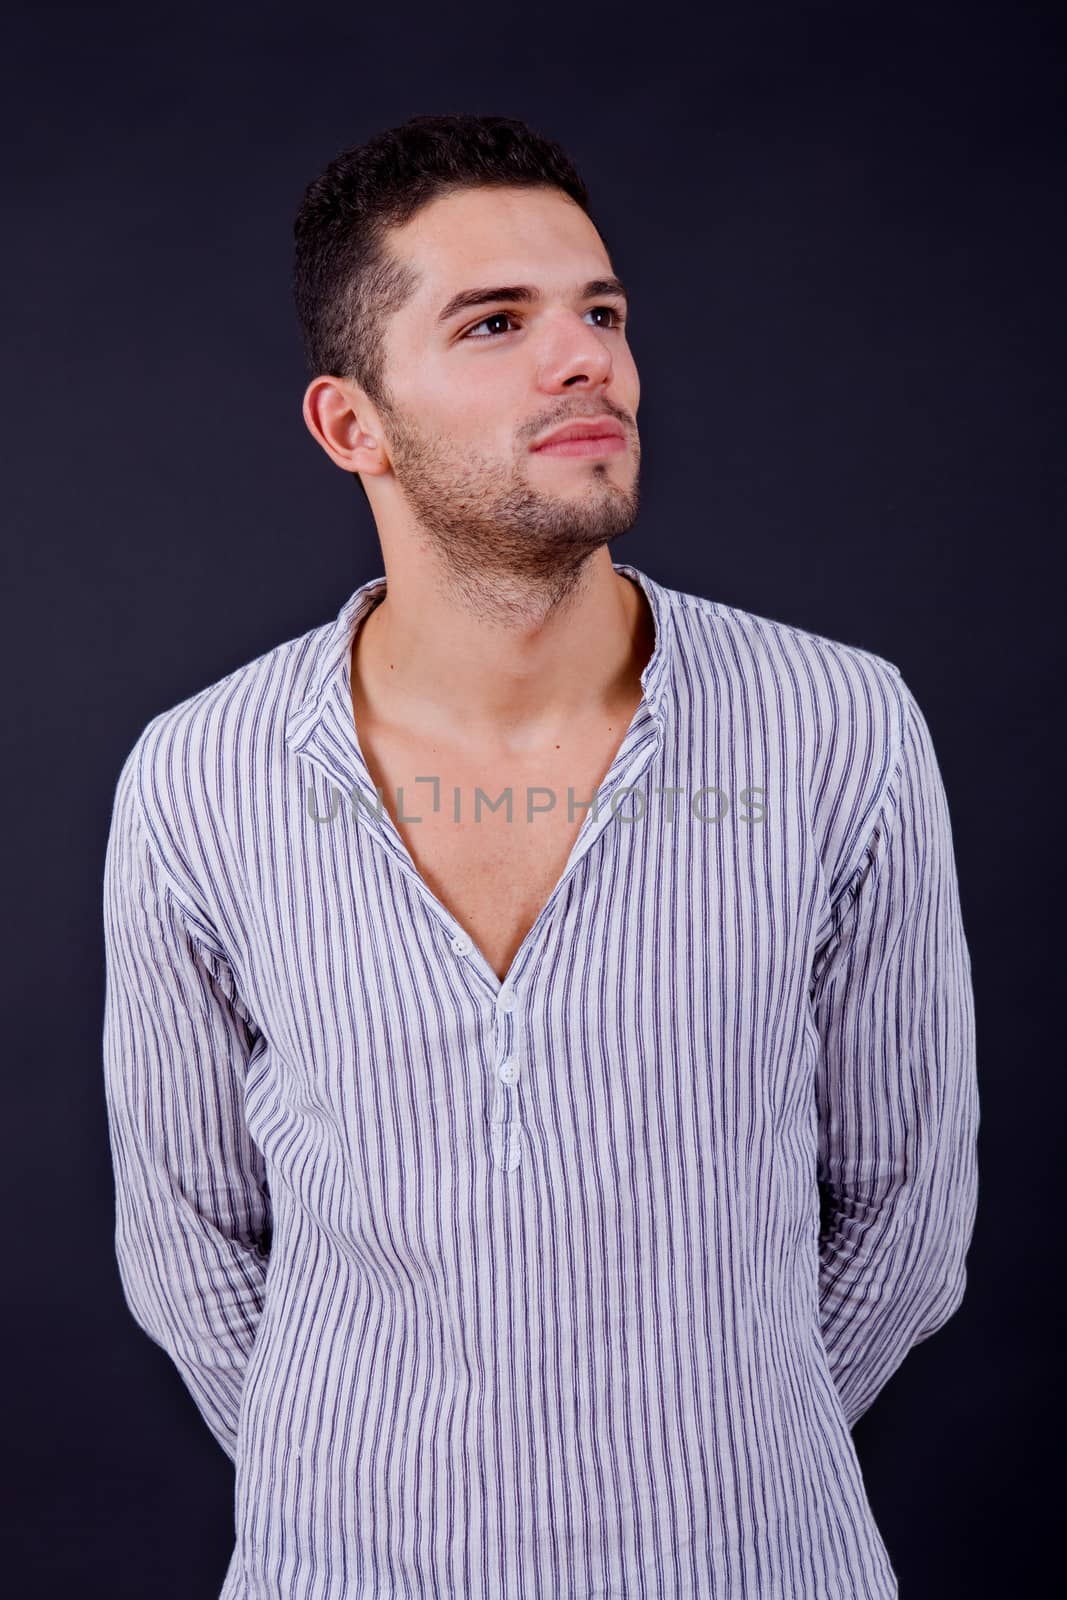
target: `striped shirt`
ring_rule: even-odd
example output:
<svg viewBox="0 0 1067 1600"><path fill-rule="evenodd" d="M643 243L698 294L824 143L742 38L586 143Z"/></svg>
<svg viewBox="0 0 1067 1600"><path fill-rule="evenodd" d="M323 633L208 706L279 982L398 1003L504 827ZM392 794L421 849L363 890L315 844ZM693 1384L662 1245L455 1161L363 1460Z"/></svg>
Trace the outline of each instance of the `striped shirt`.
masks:
<svg viewBox="0 0 1067 1600"><path fill-rule="evenodd" d="M354 630L386 590L383 576L359 586L334 619L270 650L148 722L120 769L103 872L107 978L103 1045L121 1282L134 1319L169 1355L235 1470L235 1546L219 1600L586 1599L885 1600L898 1583L869 1505L850 1430L912 1348L959 1307L976 1208L978 1103L971 980L945 794L926 721L896 666L873 653L663 585L626 563L612 563L648 596L656 631L636 713L578 832L565 868L503 980L420 876L370 777L352 716L350 646Z"/></svg>

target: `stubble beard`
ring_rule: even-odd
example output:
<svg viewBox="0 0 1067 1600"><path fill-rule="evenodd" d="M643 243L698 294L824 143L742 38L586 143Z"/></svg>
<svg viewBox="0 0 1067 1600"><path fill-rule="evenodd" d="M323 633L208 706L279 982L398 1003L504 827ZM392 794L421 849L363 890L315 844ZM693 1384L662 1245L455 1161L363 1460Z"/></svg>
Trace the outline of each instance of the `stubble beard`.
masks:
<svg viewBox="0 0 1067 1600"><path fill-rule="evenodd" d="M388 415L393 473L413 512L428 554L440 565L449 584L479 603L477 609L484 613L487 603L506 612L528 611L531 602L556 604L580 583L582 570L593 552L633 527L639 510L639 444L637 466L629 482L614 481L615 461L589 458L561 466L560 480L566 472L582 480L556 495L531 483L518 466L458 455L453 443L415 429L394 407Z"/></svg>

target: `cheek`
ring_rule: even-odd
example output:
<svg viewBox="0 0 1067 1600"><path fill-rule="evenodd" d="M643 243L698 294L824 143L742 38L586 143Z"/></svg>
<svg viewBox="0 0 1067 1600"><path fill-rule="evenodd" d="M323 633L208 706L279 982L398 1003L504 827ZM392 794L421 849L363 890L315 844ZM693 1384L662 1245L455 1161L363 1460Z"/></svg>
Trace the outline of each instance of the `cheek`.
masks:
<svg viewBox="0 0 1067 1600"><path fill-rule="evenodd" d="M615 366L621 403L629 405L632 411L636 412L640 397L640 380L635 358L627 345L624 357L617 361Z"/></svg>
<svg viewBox="0 0 1067 1600"><path fill-rule="evenodd" d="M498 449L503 441L509 445L514 435L508 420L522 414L510 392L492 383L488 376L479 374L476 382L459 382L455 372L437 373L430 371L420 376L413 390L420 428L466 455L484 455Z"/></svg>

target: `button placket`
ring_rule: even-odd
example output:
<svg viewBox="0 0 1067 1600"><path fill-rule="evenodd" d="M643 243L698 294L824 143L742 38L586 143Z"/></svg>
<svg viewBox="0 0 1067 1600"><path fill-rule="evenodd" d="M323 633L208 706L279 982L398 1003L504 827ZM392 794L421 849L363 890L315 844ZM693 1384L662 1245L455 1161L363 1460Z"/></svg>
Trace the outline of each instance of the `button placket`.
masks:
<svg viewBox="0 0 1067 1600"><path fill-rule="evenodd" d="M517 1166L521 1153L521 1123L519 1098L521 1069L513 1047L514 1024L511 1017L518 1003L513 990L506 986L497 994L498 1050L495 1071L490 1120L491 1147L494 1164L506 1171Z"/></svg>

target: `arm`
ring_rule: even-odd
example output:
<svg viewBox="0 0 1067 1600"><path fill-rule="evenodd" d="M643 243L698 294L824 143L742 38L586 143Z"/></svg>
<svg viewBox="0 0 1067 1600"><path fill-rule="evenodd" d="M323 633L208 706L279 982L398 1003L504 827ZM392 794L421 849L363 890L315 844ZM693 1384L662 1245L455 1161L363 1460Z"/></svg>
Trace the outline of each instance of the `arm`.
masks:
<svg viewBox="0 0 1067 1600"><path fill-rule="evenodd" d="M900 751L889 793L860 866L844 893L836 931L812 981L812 1003L822 1045L816 1081L821 1222L818 1289L821 1328L831 1372L850 1427L858 1420L912 1347L938 1330L961 1304L966 1284L965 1260L976 1217L978 1100L970 958L963 930L948 808L928 726L903 681L903 725Z"/></svg>
<svg viewBox="0 0 1067 1600"><path fill-rule="evenodd" d="M116 1251L122 1287L135 1321L171 1356L205 1421L232 1461L236 1458L237 1422L244 1374L262 1308L271 1224L263 1161L252 1143L242 1117L243 1079L256 1033L241 1006L227 965L198 937L154 851L137 791L136 758L127 760L117 786L104 872L106 991L103 1045L106 1099L116 1191Z"/></svg>

